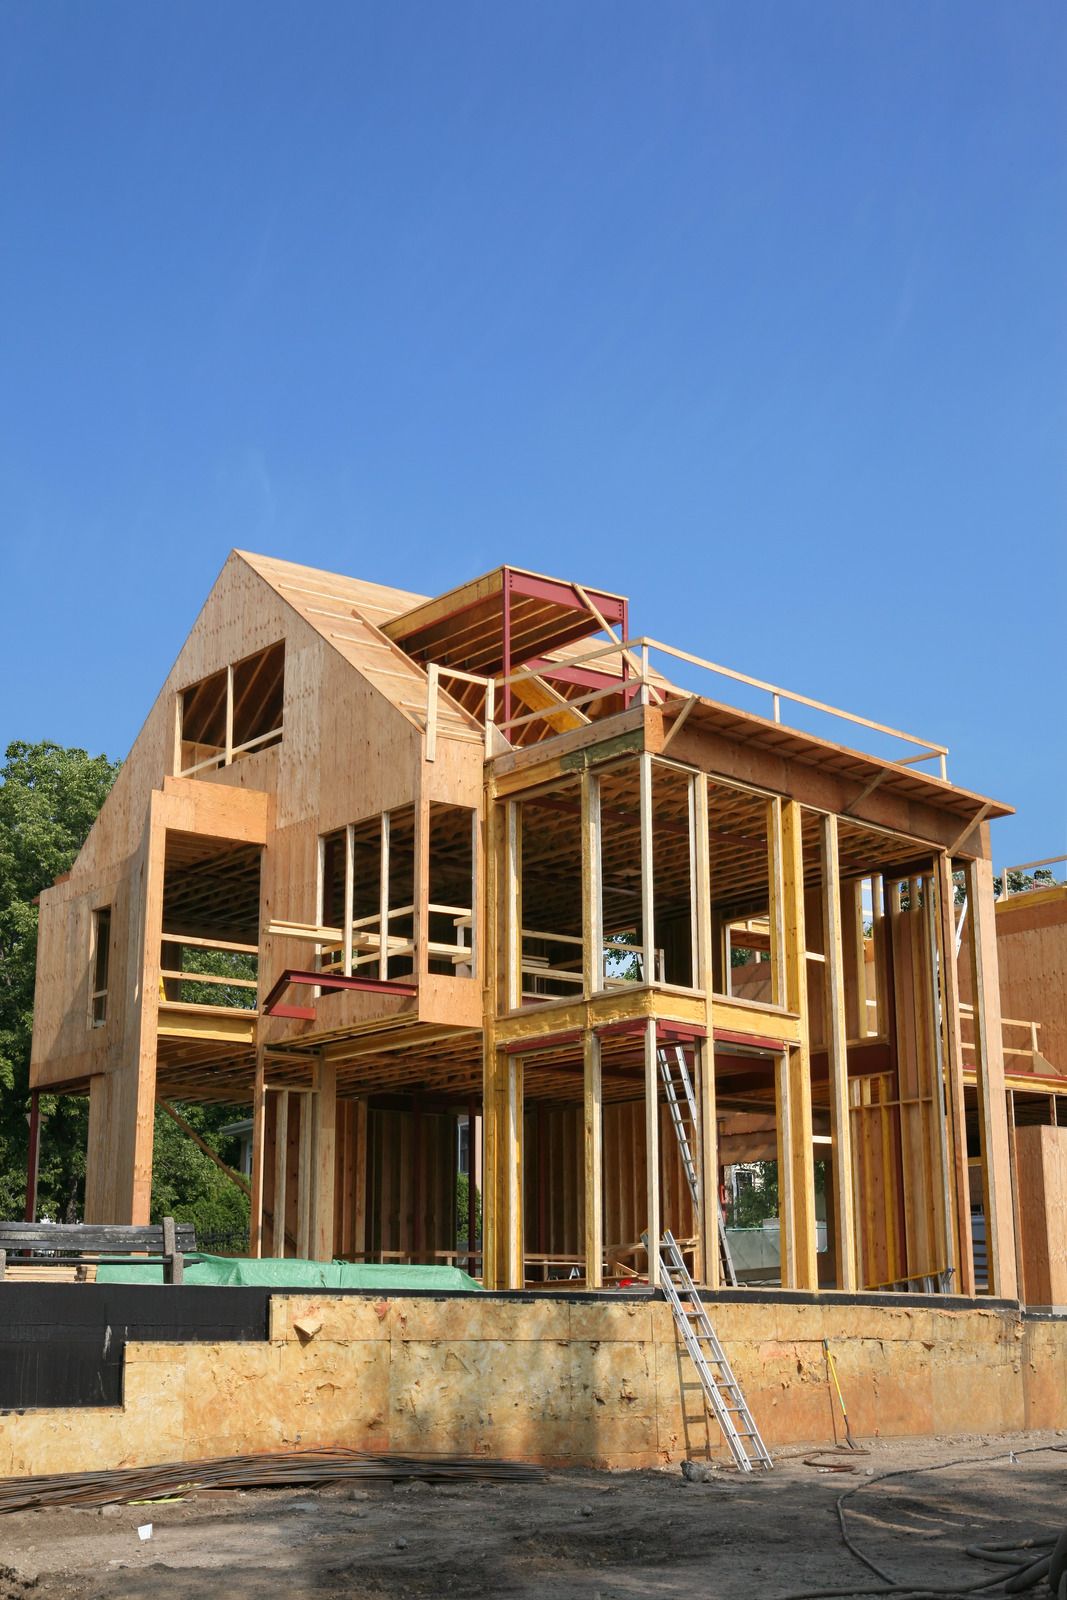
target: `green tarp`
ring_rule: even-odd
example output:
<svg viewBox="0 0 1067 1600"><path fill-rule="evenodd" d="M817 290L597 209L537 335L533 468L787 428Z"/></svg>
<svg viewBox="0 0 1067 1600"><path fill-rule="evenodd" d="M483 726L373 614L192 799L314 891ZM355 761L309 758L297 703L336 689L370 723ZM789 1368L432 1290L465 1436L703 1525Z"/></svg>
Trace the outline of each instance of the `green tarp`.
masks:
<svg viewBox="0 0 1067 1600"><path fill-rule="evenodd" d="M339 1261L323 1262L299 1259L233 1259L200 1254L185 1261L184 1280L186 1284L221 1286L231 1285L258 1286L295 1290L312 1289L362 1289L384 1293L418 1290L481 1291L481 1285L461 1269L444 1265L356 1264ZM163 1264L129 1265L99 1265L96 1281L104 1283L163 1283Z"/></svg>

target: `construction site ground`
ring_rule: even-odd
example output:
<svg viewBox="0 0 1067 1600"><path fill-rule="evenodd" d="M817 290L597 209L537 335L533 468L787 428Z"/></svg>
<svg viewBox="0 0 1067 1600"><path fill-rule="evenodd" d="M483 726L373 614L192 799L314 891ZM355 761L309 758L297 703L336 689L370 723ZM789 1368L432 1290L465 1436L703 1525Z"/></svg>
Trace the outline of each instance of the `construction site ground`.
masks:
<svg viewBox="0 0 1067 1600"><path fill-rule="evenodd" d="M764 1600L823 1589L861 1596L885 1587L842 1542L835 1502L847 1490L858 1489L845 1505L849 1536L872 1560L904 1585L962 1595L1006 1572L966 1556L965 1546L1056 1534L1067 1524L1067 1432L860 1441L868 1455L819 1455L793 1447L777 1456L774 1472L748 1477L722 1468L706 1482L689 1482L678 1466L641 1472L547 1471L541 1482L396 1483L366 1479L307 1489L202 1493L169 1503L23 1511L0 1518L0 1600L196 1600L223 1595L238 1600L316 1597L531 1597L559 1600L626 1600L698 1596L719 1600ZM886 1481L879 1477L904 1469L923 1469ZM151 1523L151 1537L142 1540L137 1529Z"/></svg>

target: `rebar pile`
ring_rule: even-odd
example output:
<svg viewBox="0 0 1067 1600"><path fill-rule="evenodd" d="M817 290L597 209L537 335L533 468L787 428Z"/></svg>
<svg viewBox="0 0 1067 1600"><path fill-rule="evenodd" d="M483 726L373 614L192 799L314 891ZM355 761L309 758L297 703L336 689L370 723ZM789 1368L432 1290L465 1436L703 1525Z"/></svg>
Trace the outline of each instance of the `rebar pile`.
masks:
<svg viewBox="0 0 1067 1600"><path fill-rule="evenodd" d="M144 1501L203 1490L318 1485L351 1478L420 1479L431 1481L467 1481L486 1480L535 1481L543 1477L539 1468L523 1463L445 1454L411 1456L340 1449L309 1449L258 1455L243 1455L138 1468L0 1480L0 1513L47 1506L94 1506L117 1502Z"/></svg>

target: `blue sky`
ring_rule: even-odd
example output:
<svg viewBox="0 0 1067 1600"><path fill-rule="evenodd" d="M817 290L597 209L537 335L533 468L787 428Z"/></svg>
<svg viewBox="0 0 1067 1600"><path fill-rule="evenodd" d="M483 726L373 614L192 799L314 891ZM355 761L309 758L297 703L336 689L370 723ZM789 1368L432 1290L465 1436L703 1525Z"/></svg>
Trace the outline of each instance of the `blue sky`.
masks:
<svg viewBox="0 0 1067 1600"><path fill-rule="evenodd" d="M0 642L0 740L45 738L124 754L230 547L250 548L432 593L505 560L630 593L633 628L950 745L953 778L1020 807L996 832L998 861L1067 850L1064 629L1067 529L1067 11L1035 0L601 3L189 3L9 1L0 10L0 507L7 606Z"/></svg>

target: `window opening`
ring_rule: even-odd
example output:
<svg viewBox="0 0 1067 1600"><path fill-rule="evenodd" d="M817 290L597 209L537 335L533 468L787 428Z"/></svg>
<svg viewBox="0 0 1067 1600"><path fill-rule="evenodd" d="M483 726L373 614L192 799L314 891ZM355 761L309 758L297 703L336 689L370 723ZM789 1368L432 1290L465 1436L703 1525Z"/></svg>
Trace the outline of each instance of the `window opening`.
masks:
<svg viewBox="0 0 1067 1600"><path fill-rule="evenodd" d="M474 977L475 832L476 814L473 809L432 803L429 812L429 899L427 916L428 968L430 973L467 978Z"/></svg>
<svg viewBox="0 0 1067 1600"><path fill-rule="evenodd" d="M278 744L282 738L285 642L279 642L205 678L181 692L180 775L187 776L222 768L241 758Z"/></svg>
<svg viewBox="0 0 1067 1600"><path fill-rule="evenodd" d="M92 968L93 978L91 1000L91 1022L93 1027L101 1026L107 1020L110 950L111 918L111 907L104 907L94 911L92 915Z"/></svg>

